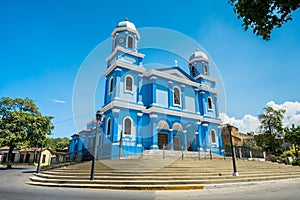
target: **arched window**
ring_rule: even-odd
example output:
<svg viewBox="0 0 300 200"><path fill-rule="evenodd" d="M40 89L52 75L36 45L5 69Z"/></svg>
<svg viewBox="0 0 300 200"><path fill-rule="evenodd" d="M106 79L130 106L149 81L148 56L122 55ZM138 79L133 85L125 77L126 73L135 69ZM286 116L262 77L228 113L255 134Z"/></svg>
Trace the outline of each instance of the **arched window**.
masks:
<svg viewBox="0 0 300 200"><path fill-rule="evenodd" d="M109 136L110 136L111 128L111 121L110 117L107 121L106 131L106 135Z"/></svg>
<svg viewBox="0 0 300 200"><path fill-rule="evenodd" d="M113 42L113 49L115 49L116 45L116 39L114 37Z"/></svg>
<svg viewBox="0 0 300 200"><path fill-rule="evenodd" d="M208 65L206 64L204 64L204 75L208 75Z"/></svg>
<svg viewBox="0 0 300 200"><path fill-rule="evenodd" d="M133 37L132 36L128 36L128 48L131 48L132 50L133 46Z"/></svg>
<svg viewBox="0 0 300 200"><path fill-rule="evenodd" d="M124 121L124 134L129 135L131 135L132 122L130 118L126 118Z"/></svg>
<svg viewBox="0 0 300 200"><path fill-rule="evenodd" d="M216 143L216 134L215 130L211 130L210 134L211 132L211 141L212 143Z"/></svg>
<svg viewBox="0 0 300 200"><path fill-rule="evenodd" d="M113 89L114 80L113 79L115 78L111 77L109 84L109 92L112 93Z"/></svg>
<svg viewBox="0 0 300 200"><path fill-rule="evenodd" d="M173 91L173 95L174 103L175 105L179 105L180 107L181 103L181 93L179 88L178 87L174 87Z"/></svg>
<svg viewBox="0 0 300 200"><path fill-rule="evenodd" d="M125 83L126 81L125 86L125 91L128 91L132 92L133 90L133 78L131 76L127 76L125 79Z"/></svg>
<svg viewBox="0 0 300 200"><path fill-rule="evenodd" d="M194 64L191 68L191 75L194 76L196 75L196 70Z"/></svg>
<svg viewBox="0 0 300 200"><path fill-rule="evenodd" d="M208 109L213 109L212 98L210 97L209 96L207 100L208 104Z"/></svg>

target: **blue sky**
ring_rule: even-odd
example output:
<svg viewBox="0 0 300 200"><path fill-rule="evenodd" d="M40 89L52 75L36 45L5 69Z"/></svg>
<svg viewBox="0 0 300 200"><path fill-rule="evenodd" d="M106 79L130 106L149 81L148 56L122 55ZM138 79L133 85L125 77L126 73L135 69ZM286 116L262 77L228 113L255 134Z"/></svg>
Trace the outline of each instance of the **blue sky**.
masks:
<svg viewBox="0 0 300 200"><path fill-rule="evenodd" d="M192 38L201 44L213 59L220 71L224 82L227 98L227 115L233 120L243 119L246 115L257 116L266 104L273 101L276 105L281 106L288 102L298 103L299 99L300 84L298 83L300 71L299 65L300 61L300 11L293 13L294 19L273 32L270 41L264 41L249 31L245 32L239 20L226 0L156 1L105 1L69 1L63 0L33 1L12 1L0 1L0 55L1 63L0 96L21 97L28 97L34 100L44 115L50 115L55 117L53 121L56 127L52 137L58 137L69 136L76 132L73 120L72 105L72 99L73 85L78 71L83 61L98 44L109 37L115 26L127 16L138 28L147 27L158 27L171 29L182 33ZM296 108L290 108L295 110L294 114L298 116L299 112Z"/></svg>

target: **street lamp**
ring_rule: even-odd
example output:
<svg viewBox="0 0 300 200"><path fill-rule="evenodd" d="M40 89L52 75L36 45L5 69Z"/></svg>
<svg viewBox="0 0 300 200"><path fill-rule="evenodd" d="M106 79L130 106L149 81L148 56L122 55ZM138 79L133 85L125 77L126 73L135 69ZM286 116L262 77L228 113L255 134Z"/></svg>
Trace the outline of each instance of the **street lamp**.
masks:
<svg viewBox="0 0 300 200"><path fill-rule="evenodd" d="M102 113L98 110L96 113L96 127L95 131L94 148L92 163L91 170L90 180L94 180L95 162L96 164L97 154L98 148L97 148L99 141L99 133L98 135L99 122L102 123L101 120Z"/></svg>
<svg viewBox="0 0 300 200"><path fill-rule="evenodd" d="M227 124L227 131L229 131L230 141L231 150L232 154L233 170L233 176L239 176L239 172L238 174L236 166L236 161L235 148L233 146L232 135L231 130L232 132L232 126L229 124Z"/></svg>

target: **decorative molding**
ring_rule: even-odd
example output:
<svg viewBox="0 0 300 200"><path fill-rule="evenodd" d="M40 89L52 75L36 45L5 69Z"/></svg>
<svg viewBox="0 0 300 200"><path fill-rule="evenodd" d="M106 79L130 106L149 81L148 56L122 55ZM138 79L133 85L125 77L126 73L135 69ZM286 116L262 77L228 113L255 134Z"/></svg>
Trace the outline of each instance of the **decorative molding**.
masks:
<svg viewBox="0 0 300 200"><path fill-rule="evenodd" d="M152 114L151 113L150 118L157 118L159 116L156 114Z"/></svg>
<svg viewBox="0 0 300 200"><path fill-rule="evenodd" d="M187 130L184 130L181 132L186 133L187 133Z"/></svg>
<svg viewBox="0 0 300 200"><path fill-rule="evenodd" d="M201 74L200 74L194 78L197 79L202 78L209 81L216 82L216 78L211 77Z"/></svg>
<svg viewBox="0 0 300 200"><path fill-rule="evenodd" d="M137 57L144 58L145 55L144 54L135 52L127 49L121 46L116 46L113 51L106 59L107 62L113 58L118 51L122 51L121 52L129 54Z"/></svg>
<svg viewBox="0 0 300 200"><path fill-rule="evenodd" d="M200 58L194 58L188 62L188 64L192 64L193 62L202 61L207 61L205 62L210 63L209 59L203 58L204 57Z"/></svg>
<svg viewBox="0 0 300 200"><path fill-rule="evenodd" d="M113 32L111 34L113 37L115 34L119 34L116 32L127 31L125 30L130 31L136 34L137 38L140 39L140 35L139 35L138 31L128 27L118 27L120 28L115 28Z"/></svg>
<svg viewBox="0 0 300 200"><path fill-rule="evenodd" d="M104 76L107 76L113 69L117 67L121 67L131 70L136 71L142 73L146 71L146 69L145 68L130 64L120 61L117 61L117 60L113 62L103 73Z"/></svg>
<svg viewBox="0 0 300 200"><path fill-rule="evenodd" d="M116 108L112 109L112 112L115 113L119 113L120 111L120 109L117 109Z"/></svg>
<svg viewBox="0 0 300 200"><path fill-rule="evenodd" d="M136 115L140 117L144 115L143 114L142 112L138 112L140 113L136 113L138 114Z"/></svg>
<svg viewBox="0 0 300 200"><path fill-rule="evenodd" d="M208 124L207 123L203 123L202 126L207 127L208 127Z"/></svg>

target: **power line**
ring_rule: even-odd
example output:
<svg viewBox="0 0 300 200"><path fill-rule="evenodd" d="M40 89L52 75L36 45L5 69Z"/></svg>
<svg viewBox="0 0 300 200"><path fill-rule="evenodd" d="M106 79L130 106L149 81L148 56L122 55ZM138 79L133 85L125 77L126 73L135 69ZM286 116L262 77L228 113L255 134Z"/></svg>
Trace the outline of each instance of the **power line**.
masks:
<svg viewBox="0 0 300 200"><path fill-rule="evenodd" d="M84 116L92 114L94 112L89 112L91 113L88 113L78 116L63 120L54 122L52 123L56 124L61 123L73 120Z"/></svg>

